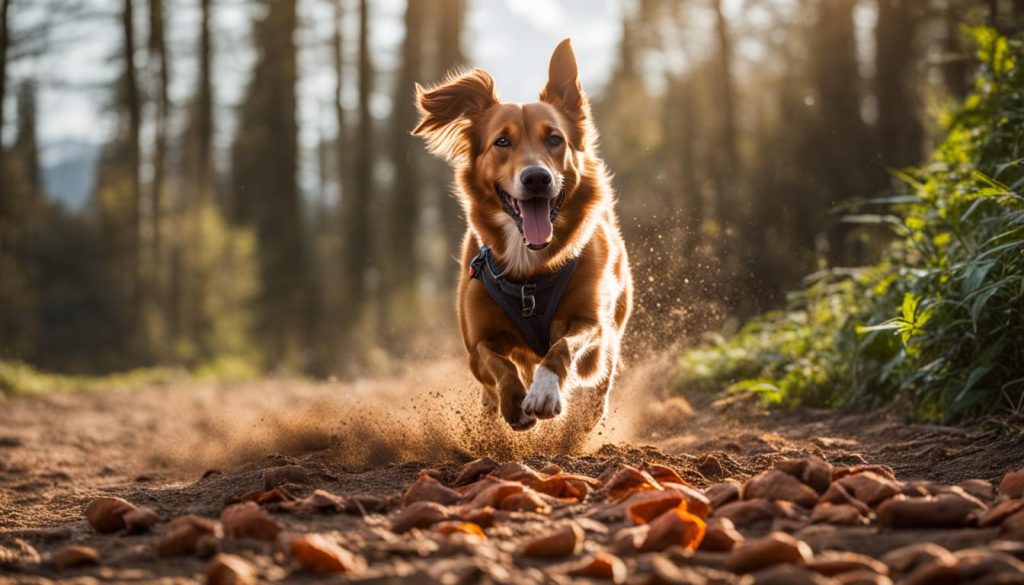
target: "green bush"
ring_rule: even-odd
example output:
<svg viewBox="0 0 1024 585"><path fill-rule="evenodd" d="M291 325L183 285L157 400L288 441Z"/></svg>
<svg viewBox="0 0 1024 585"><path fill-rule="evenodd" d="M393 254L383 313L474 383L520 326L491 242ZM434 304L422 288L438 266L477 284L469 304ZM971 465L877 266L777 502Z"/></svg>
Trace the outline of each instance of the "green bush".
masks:
<svg viewBox="0 0 1024 585"><path fill-rule="evenodd" d="M791 310L756 317L731 339L716 339L683 355L679 370L679 386L757 391L771 404L828 406L873 405L899 398L907 399L917 419L946 421L1002 410L1024 412L1024 195L1024 66L1024 43L999 36L990 29L973 30L982 67L972 95L942 118L947 135L927 165L898 174L912 193L871 202L886 205L892 214L849 217L847 221L891 224L897 236L877 265L856 269L832 270L809 276L806 288L791 297Z"/></svg>

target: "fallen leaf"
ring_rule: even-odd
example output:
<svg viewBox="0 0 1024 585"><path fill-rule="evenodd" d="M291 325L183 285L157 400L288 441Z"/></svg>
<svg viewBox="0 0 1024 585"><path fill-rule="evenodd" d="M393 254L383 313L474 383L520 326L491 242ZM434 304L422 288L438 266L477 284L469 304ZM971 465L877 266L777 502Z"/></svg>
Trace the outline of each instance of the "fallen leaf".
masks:
<svg viewBox="0 0 1024 585"><path fill-rule="evenodd" d="M969 496L950 493L918 498L909 498L902 495L896 496L884 502L876 511L879 525L897 528L961 527L976 524L978 518L985 510L984 504Z"/></svg>
<svg viewBox="0 0 1024 585"><path fill-rule="evenodd" d="M461 486L469 484L477 480L498 468L500 464L496 461L490 458L482 458L471 461L462 467L453 483L456 486Z"/></svg>
<svg viewBox="0 0 1024 585"><path fill-rule="evenodd" d="M483 530L478 524L471 522L449 521L443 521L434 526L435 531L446 536L458 533L469 535L478 538L482 540L486 539L486 535Z"/></svg>
<svg viewBox="0 0 1024 585"><path fill-rule="evenodd" d="M292 538L289 544L289 549L292 556L304 569L316 573L347 573L352 572L359 568L361 563L358 557L346 549L319 534L310 534Z"/></svg>
<svg viewBox="0 0 1024 585"><path fill-rule="evenodd" d="M805 564L812 559L813 555L811 548L804 542L782 532L774 532L764 537L746 541L732 551L725 560L724 566L727 570L740 574L753 572L763 568L782 563Z"/></svg>
<svg viewBox="0 0 1024 585"><path fill-rule="evenodd" d="M701 542L698 548L701 550L717 552L726 552L730 551L745 540L744 536L736 530L735 526L732 521L727 518L722 518L721 517L708 519L704 537Z"/></svg>
<svg viewBox="0 0 1024 585"><path fill-rule="evenodd" d="M740 487L736 483L730 482L719 482L709 486L704 490L704 494L710 501L712 508L718 508L731 502L738 500L740 496Z"/></svg>
<svg viewBox="0 0 1024 585"><path fill-rule="evenodd" d="M258 581L255 569L249 562L239 556L228 554L218 554L211 562L206 571L206 585L255 585Z"/></svg>
<svg viewBox="0 0 1024 585"><path fill-rule="evenodd" d="M221 531L217 522L196 516L189 515L176 518L169 524L168 529L156 546L156 555L162 557L183 556L197 554L204 556L215 552L216 541Z"/></svg>
<svg viewBox="0 0 1024 585"><path fill-rule="evenodd" d="M845 525L854 526L867 524L869 521L855 506L848 504L841 504L819 503L812 511L810 518L811 523L820 523L836 525Z"/></svg>
<svg viewBox="0 0 1024 585"><path fill-rule="evenodd" d="M1005 499L998 502L989 509L979 520L979 525L985 527L1000 524L1007 518L1024 508L1024 499Z"/></svg>
<svg viewBox="0 0 1024 585"><path fill-rule="evenodd" d="M154 510L148 507L138 507L127 512L122 518L124 523L127 534L139 534L147 532L151 527L159 521L159 516Z"/></svg>
<svg viewBox="0 0 1024 585"><path fill-rule="evenodd" d="M688 508L682 495L678 490L668 490L659 492L650 492L652 497L642 498L627 507L627 515L633 524L645 524L669 510L682 506L684 510ZM634 494L628 501L642 494Z"/></svg>
<svg viewBox="0 0 1024 585"><path fill-rule="evenodd" d="M549 514L552 509L540 496L537 492L527 489L510 495L502 500L499 505L501 509L505 510L527 512L533 512L543 514Z"/></svg>
<svg viewBox="0 0 1024 585"><path fill-rule="evenodd" d="M445 486L439 481L425 472L421 471L417 480L409 488L405 493L403 500L403 504L407 506L418 501L425 501L436 502L443 505L448 505L456 503L462 500L463 495L456 491Z"/></svg>
<svg viewBox="0 0 1024 585"><path fill-rule="evenodd" d="M867 570L877 574L888 575L890 571L887 565L869 556L853 552L843 551L824 551L815 557L807 563L808 568L822 575L831 576L859 570Z"/></svg>
<svg viewBox="0 0 1024 585"><path fill-rule="evenodd" d="M568 571L568 576L607 580L617 585L625 582L627 575L627 568L624 562L616 556L605 552L599 552Z"/></svg>
<svg viewBox="0 0 1024 585"><path fill-rule="evenodd" d="M759 498L770 500L782 500L792 502L809 509L814 507L820 497L816 491L793 476L777 469L771 469L760 473L751 478L745 485L743 491L743 498L748 500Z"/></svg>
<svg viewBox="0 0 1024 585"><path fill-rule="evenodd" d="M509 481L499 481L482 490L474 496L466 503L461 507L465 510L470 510L485 507L490 507L497 508L503 500L513 494L522 492L525 488L521 483Z"/></svg>
<svg viewBox="0 0 1024 585"><path fill-rule="evenodd" d="M582 549L585 536L583 529L574 524L567 524L528 541L523 545L521 552L523 556L538 558L558 558L578 554Z"/></svg>
<svg viewBox="0 0 1024 585"><path fill-rule="evenodd" d="M1020 498L1024 497L1024 468L1007 473L1000 482L998 490L1000 495L1007 496L1013 498Z"/></svg>
<svg viewBox="0 0 1024 585"><path fill-rule="evenodd" d="M819 457L812 456L807 458L795 459L784 459L775 464L775 468L792 476L813 489L820 494L825 492L832 481L833 469L831 465Z"/></svg>
<svg viewBox="0 0 1024 585"><path fill-rule="evenodd" d="M110 533L118 531L126 527L124 516L128 513L137 509L135 505L119 497L101 497L93 500L89 503L85 511L86 518L95 531L101 533Z"/></svg>
<svg viewBox="0 0 1024 585"><path fill-rule="evenodd" d="M873 507L893 496L900 493L902 487L896 482L872 471L864 471L856 474L846 476L834 482L822 497L822 501L827 501L833 503L844 503L845 498L836 496L834 488L837 485L847 491L852 497L869 506Z"/></svg>
<svg viewBox="0 0 1024 585"><path fill-rule="evenodd" d="M669 482L661 485L666 491L674 490L682 494L684 500L687 504L687 510L692 513L702 518L707 518L713 508L710 499L700 491L688 485Z"/></svg>
<svg viewBox="0 0 1024 585"><path fill-rule="evenodd" d="M644 551L661 551L671 546L680 546L685 549L693 550L698 547L704 536L706 528L705 522L700 518L686 511L684 504L678 507L664 512L649 523L650 529L640 549Z"/></svg>
<svg viewBox="0 0 1024 585"><path fill-rule="evenodd" d="M343 497L326 491L321 489L317 489L308 496L299 500L285 503L282 507L282 509L298 514L329 514L340 513L347 510L348 504Z"/></svg>
<svg viewBox="0 0 1024 585"><path fill-rule="evenodd" d="M660 483L648 474L634 467L624 465L604 486L609 495L609 502L614 503L621 500L638 491L662 490Z"/></svg>
<svg viewBox="0 0 1024 585"><path fill-rule="evenodd" d="M893 572L903 575L908 574L937 560L941 560L946 564L951 565L955 563L955 557L946 549L938 544L930 543L916 543L889 551L878 559L887 565Z"/></svg>
<svg viewBox="0 0 1024 585"><path fill-rule="evenodd" d="M484 507L462 514L462 519L468 522L472 522L480 526L485 529L492 527L495 522L495 510L490 507Z"/></svg>
<svg viewBox="0 0 1024 585"><path fill-rule="evenodd" d="M690 486L690 482L687 481L674 469L665 465L645 462L641 466L641 470L646 472L658 482L663 484L667 482L675 483Z"/></svg>
<svg viewBox="0 0 1024 585"><path fill-rule="evenodd" d="M222 511L221 518L225 535L234 538L251 538L270 541L275 539L282 527L271 517L269 513L254 502L244 502L229 506Z"/></svg>
<svg viewBox="0 0 1024 585"><path fill-rule="evenodd" d="M581 475L560 473L555 475L538 480L528 484L534 490L556 498L582 500L588 495L592 488L600 485L599 480Z"/></svg>
<svg viewBox="0 0 1024 585"><path fill-rule="evenodd" d="M98 565L100 558L98 553L93 547L72 545L70 546L65 546L53 553L50 560L53 565L60 569L74 568L83 566Z"/></svg>
<svg viewBox="0 0 1024 585"><path fill-rule="evenodd" d="M488 474L492 477L505 480L518 482L529 485L546 478L528 465L518 462L509 462L501 465Z"/></svg>
<svg viewBox="0 0 1024 585"><path fill-rule="evenodd" d="M753 524L774 519L778 511L771 501L763 499L753 499L734 502L713 510L711 516L728 518L738 527L746 527Z"/></svg>
<svg viewBox="0 0 1024 585"><path fill-rule="evenodd" d="M416 502L404 508L391 519L391 530L396 533L403 533L415 528L425 528L444 520L448 519L452 516L445 507L435 502Z"/></svg>
<svg viewBox="0 0 1024 585"><path fill-rule="evenodd" d="M308 473L306 469L297 465L285 465L264 470L263 474L265 490L271 490L287 483L292 483L303 484L309 481Z"/></svg>
<svg viewBox="0 0 1024 585"><path fill-rule="evenodd" d="M833 468L832 475L832 482L837 481L843 478L863 473L870 472L889 480L895 481L896 477L892 468L885 465L856 465L854 466Z"/></svg>

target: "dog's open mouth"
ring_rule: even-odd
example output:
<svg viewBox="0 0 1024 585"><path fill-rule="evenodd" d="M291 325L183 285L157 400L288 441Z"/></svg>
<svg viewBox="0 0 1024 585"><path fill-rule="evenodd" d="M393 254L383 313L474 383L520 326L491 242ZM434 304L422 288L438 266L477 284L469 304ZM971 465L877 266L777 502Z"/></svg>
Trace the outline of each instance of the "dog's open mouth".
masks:
<svg viewBox="0 0 1024 585"><path fill-rule="evenodd" d="M528 247L533 250L539 250L544 248L550 243L553 232L553 223L557 216L564 196L564 190L559 193L557 197L551 198L536 198L525 200L518 200L501 188L500 184L495 183L495 189L502 201L504 209L514 220Z"/></svg>

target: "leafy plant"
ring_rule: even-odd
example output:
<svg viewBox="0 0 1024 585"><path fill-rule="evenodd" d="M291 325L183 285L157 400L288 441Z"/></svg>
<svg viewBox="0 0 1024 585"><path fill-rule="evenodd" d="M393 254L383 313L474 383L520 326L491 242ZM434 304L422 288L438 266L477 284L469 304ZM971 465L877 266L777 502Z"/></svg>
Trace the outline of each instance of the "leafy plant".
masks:
<svg viewBox="0 0 1024 585"><path fill-rule="evenodd" d="M896 238L876 265L855 269L835 269L810 276L804 290L792 296L790 310L757 317L731 339L716 339L683 355L679 370L679 384L758 391L768 403L835 406L876 404L899 397L907 397L917 419L947 421L1000 409L1021 412L1024 401L1024 196L1020 195L1024 182L1024 44L983 28L972 31L983 66L971 96L942 117L947 136L926 166L897 173L911 193L870 202L891 207L892 215L854 215L847 220L892 225Z"/></svg>

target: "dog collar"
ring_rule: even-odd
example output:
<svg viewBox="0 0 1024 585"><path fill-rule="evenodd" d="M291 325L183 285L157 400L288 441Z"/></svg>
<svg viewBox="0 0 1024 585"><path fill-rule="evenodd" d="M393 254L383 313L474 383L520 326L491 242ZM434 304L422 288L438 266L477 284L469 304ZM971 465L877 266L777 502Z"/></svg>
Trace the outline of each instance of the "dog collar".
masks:
<svg viewBox="0 0 1024 585"><path fill-rule="evenodd" d="M555 313L578 263L578 258L573 258L557 270L522 282L513 281L504 277L507 270L499 270L491 249L486 244L481 247L479 254L470 261L469 278L480 280L490 296L519 330L528 346L540 357L545 356L551 345L550 329Z"/></svg>

